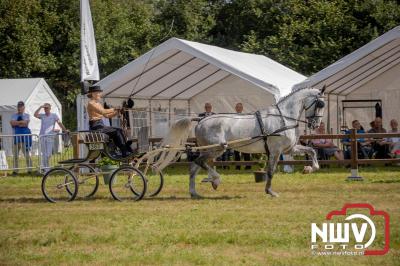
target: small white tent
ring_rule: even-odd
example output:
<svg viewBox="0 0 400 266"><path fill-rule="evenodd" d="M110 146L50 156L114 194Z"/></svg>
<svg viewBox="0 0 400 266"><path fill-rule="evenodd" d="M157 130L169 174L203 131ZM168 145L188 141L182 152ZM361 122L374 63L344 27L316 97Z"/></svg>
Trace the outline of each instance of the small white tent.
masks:
<svg viewBox="0 0 400 266"><path fill-rule="evenodd" d="M13 130L10 124L12 114L16 113L18 101L23 101L25 104L25 112L30 115L30 122L29 127L33 134L39 134L41 123L39 119L33 117L34 113L39 106L46 102L52 104L52 112L57 113L61 120L62 114L62 106L46 82L43 78L28 78L24 79L0 79L0 135L9 135L13 134ZM12 147L1 147L9 151Z"/></svg>
<svg viewBox="0 0 400 266"><path fill-rule="evenodd" d="M153 129L152 136L162 136L170 121L177 116L194 115L204 111L204 104L209 101L213 106L213 111L218 113L229 112L234 112L234 107L237 102L242 102L244 106L244 112L252 112L272 104L282 95L289 93L293 85L305 79L306 77L264 56L234 51L213 46L179 39L171 38L97 83L103 89L106 102L116 106L129 97L134 99L137 107L142 107L150 111L149 119ZM82 108L80 118L81 122L84 116ZM84 128L82 121L79 128Z"/></svg>
<svg viewBox="0 0 400 266"><path fill-rule="evenodd" d="M400 120L400 74L400 26L398 26L365 45L322 70L311 76L306 80L294 86L293 90L309 87L321 88L326 84L326 92L328 96L328 113L325 117L328 123L328 127L338 132L342 124L351 127L351 120L358 119L365 128L369 128L369 122L375 118L375 110L374 106L378 102L382 104L384 122L384 126L388 128L389 120L393 118Z"/></svg>

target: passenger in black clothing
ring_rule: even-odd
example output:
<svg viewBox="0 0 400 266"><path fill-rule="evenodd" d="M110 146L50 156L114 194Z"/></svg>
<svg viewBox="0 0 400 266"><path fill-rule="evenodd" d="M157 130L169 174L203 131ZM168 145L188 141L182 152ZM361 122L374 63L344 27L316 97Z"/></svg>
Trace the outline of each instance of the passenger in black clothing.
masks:
<svg viewBox="0 0 400 266"><path fill-rule="evenodd" d="M211 104L207 102L205 105L205 112L199 114L198 116L201 117L206 117L214 114L216 113L212 112L212 106Z"/></svg>

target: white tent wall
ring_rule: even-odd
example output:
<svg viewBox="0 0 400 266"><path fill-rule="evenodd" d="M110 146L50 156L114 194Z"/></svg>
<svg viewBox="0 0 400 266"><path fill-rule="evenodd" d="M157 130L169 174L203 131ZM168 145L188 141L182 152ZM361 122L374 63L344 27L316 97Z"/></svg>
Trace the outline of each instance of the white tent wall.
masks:
<svg viewBox="0 0 400 266"><path fill-rule="evenodd" d="M204 112L204 104L207 102L211 103L213 107L213 112L220 113L234 113L236 103L241 102L244 108L244 112L253 112L259 109L263 109L270 105L275 103L274 95L268 93L252 83L245 80L241 79L236 76L231 75L223 81L202 92L190 100L191 113L199 113Z"/></svg>
<svg viewBox="0 0 400 266"><path fill-rule="evenodd" d="M400 121L400 86L399 88L400 80L400 65L398 65L378 76L361 87L345 98L350 99L378 99L382 100L383 120L383 125L386 129L390 128L389 124L390 120L394 118ZM375 118L375 109L371 108L372 109L366 109L361 112L355 110L349 115L349 119L359 119L365 127L369 127L369 122Z"/></svg>
<svg viewBox="0 0 400 266"><path fill-rule="evenodd" d="M40 78L36 78L34 79L17 79L1 80L1 84L6 84L3 89L7 89L7 93L12 94L6 96L7 100L7 105L0 106L0 114L2 117L2 126L3 128L1 134L9 135L14 133L10 123L12 114L16 113L17 109L17 102L21 100L25 102L25 112L30 115L30 120L29 127L31 130L32 134L39 134L40 131L41 121L33 116L37 108L47 102L52 105L52 112L56 113L62 120L62 108L61 104L53 93L44 79ZM2 149L6 151L7 155L12 155L12 143L8 141L3 144ZM60 140L57 146L57 151L61 151L62 147ZM37 147L33 147L32 153L37 155ZM57 124L55 128L59 128Z"/></svg>
<svg viewBox="0 0 400 266"><path fill-rule="evenodd" d="M327 99L329 98L329 116L327 108L324 118L326 125L332 130L331 133L340 133L340 127L343 125L350 127L353 120L359 120L366 131L370 128L370 123L375 117L375 102L363 103L357 103L357 102L350 104L354 107L359 106L363 108L352 108L346 109L344 115L342 100L382 100L383 120L383 126L387 129L391 128L389 124L391 119L396 119L400 121L399 103L400 101L400 89L398 85L400 82L400 76L397 74L400 73L400 66L399 64L361 86L350 94L346 96L340 94L339 96L331 94ZM330 120L328 124L328 119Z"/></svg>
<svg viewBox="0 0 400 266"><path fill-rule="evenodd" d="M345 98L344 96L332 95L327 95L325 102L326 104L324 116L322 120L325 123L327 132L334 134L340 133L340 126L342 123L342 106L341 101L346 99Z"/></svg>
<svg viewBox="0 0 400 266"><path fill-rule="evenodd" d="M13 130L10 124L12 114L15 113L12 111L0 111L0 114L2 122L2 129L1 134L6 135L8 135L13 134Z"/></svg>
<svg viewBox="0 0 400 266"><path fill-rule="evenodd" d="M11 118L14 112L10 111L3 111L1 112L0 112L2 123L2 130L1 134L6 135L11 135L13 134L13 130L10 124ZM13 155L12 154L13 147L13 142L12 138L8 137L7 137L1 140L1 142L0 149L5 151L7 156Z"/></svg>

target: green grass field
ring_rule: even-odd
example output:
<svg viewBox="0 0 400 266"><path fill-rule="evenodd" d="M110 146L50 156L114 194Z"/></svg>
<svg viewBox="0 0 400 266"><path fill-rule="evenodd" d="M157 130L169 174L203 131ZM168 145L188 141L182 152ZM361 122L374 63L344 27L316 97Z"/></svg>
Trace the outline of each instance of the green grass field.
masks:
<svg viewBox="0 0 400 266"><path fill-rule="evenodd" d="M277 173L272 184L281 197L273 199L265 195L263 183L255 183L251 172L223 171L223 182L215 192L209 184L198 184L198 191L206 198L199 200L191 200L188 194L187 168L169 169L166 174L166 184L159 197L138 202L117 202L111 199L106 186L102 185L94 200L77 200L73 202L52 204L45 202L40 191L40 177L8 177L0 179L0 265L78 265L85 264L108 265L201 265L205 264L224 265L400 265L400 168L369 167L359 171L367 179L363 182L345 182L349 171L345 169L329 168L310 175ZM312 256L310 250L310 223L322 221L328 212L342 207L344 203L369 202L378 209L387 211L391 217L391 250L386 256ZM199 179L206 176L203 171Z"/></svg>

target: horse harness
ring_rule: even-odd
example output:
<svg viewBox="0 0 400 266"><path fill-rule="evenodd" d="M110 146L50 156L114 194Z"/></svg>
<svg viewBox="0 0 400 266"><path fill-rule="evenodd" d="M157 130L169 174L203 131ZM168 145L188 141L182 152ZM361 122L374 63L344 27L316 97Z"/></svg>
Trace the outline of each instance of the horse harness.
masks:
<svg viewBox="0 0 400 266"><path fill-rule="evenodd" d="M286 126L286 124L282 118L284 126L278 129L271 133L268 133L265 129L264 123L262 120L261 112L260 111L256 111L255 114L256 118L261 130L261 137L263 138L264 142L264 147L267 155L269 156L269 151L268 147L267 142L268 137L273 136L281 136L278 133L291 129L296 128L300 125L297 123L294 125ZM284 117L281 113L279 109L278 109L281 115L279 115L283 118Z"/></svg>
<svg viewBox="0 0 400 266"><path fill-rule="evenodd" d="M261 113L258 109L255 113L256 118L261 130L261 137L263 138L264 142L264 146L267 156L269 156L269 151L267 143L267 140L269 136L281 136L278 133L291 129L293 129L299 127L299 123L294 124L296 125L291 125L287 126L285 122L285 118L288 119L294 120L297 122L307 123L309 122L303 120L297 119L292 117L284 116L281 111L278 104L275 105L279 113L279 115L275 114L269 114L267 115L277 116L281 117L281 121L283 122L283 126L280 128L269 134L265 129L264 122L263 122ZM314 107L314 113L313 117L319 117L321 116L315 114L317 108L323 108L325 104L323 101L321 101L317 96L316 98L309 106L304 108L306 110L310 109L313 105ZM305 117L308 118L310 117Z"/></svg>

